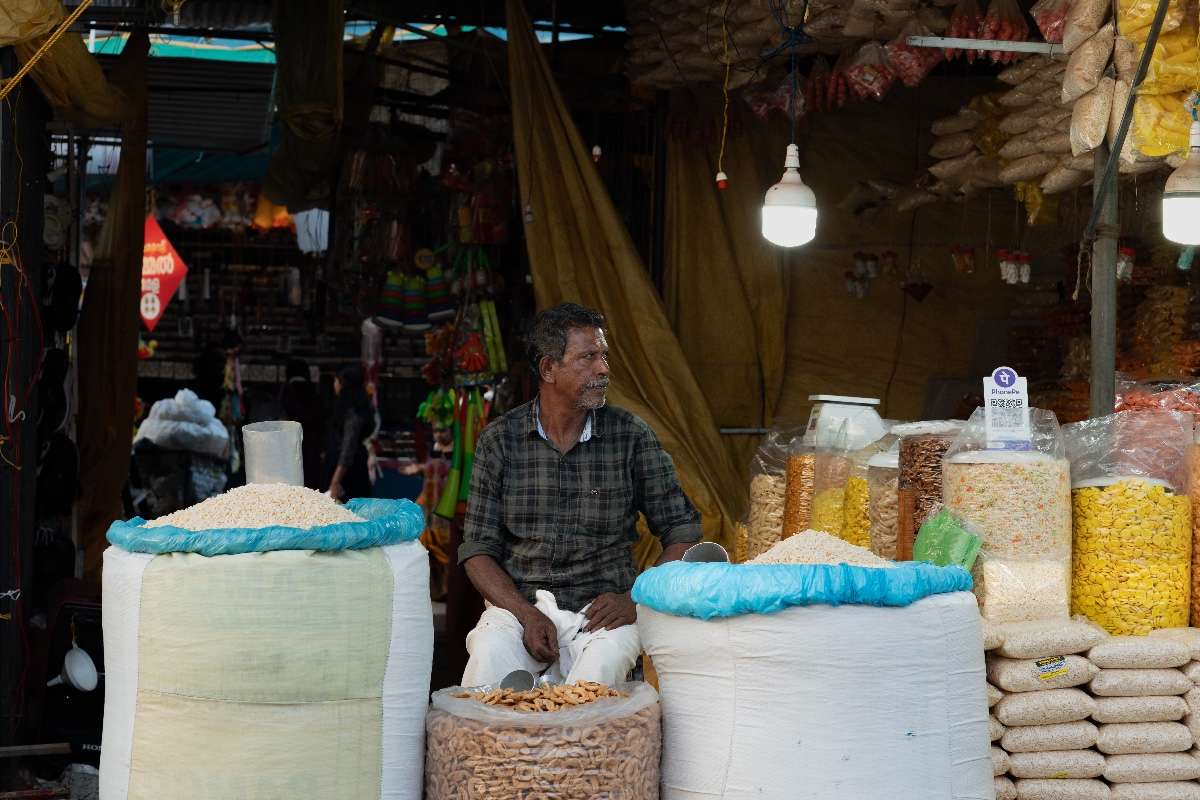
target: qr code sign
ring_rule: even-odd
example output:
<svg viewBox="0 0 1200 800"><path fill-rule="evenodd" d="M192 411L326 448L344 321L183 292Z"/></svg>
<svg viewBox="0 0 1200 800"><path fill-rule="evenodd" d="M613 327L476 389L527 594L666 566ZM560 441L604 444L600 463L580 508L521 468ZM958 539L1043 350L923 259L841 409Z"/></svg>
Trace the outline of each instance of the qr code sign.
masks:
<svg viewBox="0 0 1200 800"><path fill-rule="evenodd" d="M990 413L993 430L1023 430L1025 422L1025 409L1024 404L1020 399L1012 398L991 398L990 403Z"/></svg>

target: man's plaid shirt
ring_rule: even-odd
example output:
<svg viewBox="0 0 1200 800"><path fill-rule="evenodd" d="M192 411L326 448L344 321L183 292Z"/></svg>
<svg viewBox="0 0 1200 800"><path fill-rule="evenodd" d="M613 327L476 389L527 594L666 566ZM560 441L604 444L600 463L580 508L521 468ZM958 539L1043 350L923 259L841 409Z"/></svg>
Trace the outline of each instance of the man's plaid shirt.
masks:
<svg viewBox="0 0 1200 800"><path fill-rule="evenodd" d="M532 602L537 589L553 592L560 608L578 611L602 593L629 591L636 576L631 549L638 537L636 525L639 512L645 515L651 532L666 546L701 540L700 516L679 486L673 463L648 425L628 411L607 406L593 412L591 438L578 443L564 456L539 434L535 403L524 404L495 420L482 433L476 451L462 546L458 553L460 563L479 554L493 557L514 581L519 591Z"/></svg>

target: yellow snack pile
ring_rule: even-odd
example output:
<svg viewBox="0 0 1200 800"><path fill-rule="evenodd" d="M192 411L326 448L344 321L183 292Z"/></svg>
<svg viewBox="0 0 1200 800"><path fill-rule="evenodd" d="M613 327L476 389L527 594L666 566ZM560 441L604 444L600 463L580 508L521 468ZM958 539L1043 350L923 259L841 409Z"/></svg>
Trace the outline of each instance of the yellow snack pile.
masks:
<svg viewBox="0 0 1200 800"><path fill-rule="evenodd" d="M1159 157L1185 152L1188 147L1188 136L1191 122L1189 96L1186 92L1168 94L1139 96L1134 105L1132 132L1134 144L1143 156Z"/></svg>
<svg viewBox="0 0 1200 800"><path fill-rule="evenodd" d="M1118 29L1122 36L1137 42L1146 42L1157 8L1157 2L1153 0L1118 0ZM1184 21L1186 0L1171 0L1159 35L1174 31L1180 28Z"/></svg>
<svg viewBox="0 0 1200 800"><path fill-rule="evenodd" d="M1072 612L1084 615L1114 635L1144 635L1157 628L1180 627L1188 625L1192 549L1191 504L1189 498L1138 478L1129 478L1105 487L1078 488L1073 491L1074 547L1072 582Z"/></svg>
<svg viewBox="0 0 1200 800"><path fill-rule="evenodd" d="M871 548L869 510L870 506L869 487L867 478L852 474L847 480L844 494L843 511L843 522L840 535L843 540L860 547Z"/></svg>
<svg viewBox="0 0 1200 800"><path fill-rule="evenodd" d="M1192 568L1191 621L1193 626L1200 622L1200 515L1193 513L1193 557ZM1193 509L1197 508L1200 503L1200 444L1193 444L1189 450L1188 460L1189 470L1189 493Z"/></svg>
<svg viewBox="0 0 1200 800"><path fill-rule="evenodd" d="M1157 94L1169 94L1190 91L1200 86L1200 40L1196 20L1189 20L1180 29L1161 35L1157 43L1144 80L1139 89L1139 95Z"/></svg>
<svg viewBox="0 0 1200 800"><path fill-rule="evenodd" d="M816 495L813 501L812 510L811 529L820 531L840 537L843 522L845 490L844 486L827 489Z"/></svg>

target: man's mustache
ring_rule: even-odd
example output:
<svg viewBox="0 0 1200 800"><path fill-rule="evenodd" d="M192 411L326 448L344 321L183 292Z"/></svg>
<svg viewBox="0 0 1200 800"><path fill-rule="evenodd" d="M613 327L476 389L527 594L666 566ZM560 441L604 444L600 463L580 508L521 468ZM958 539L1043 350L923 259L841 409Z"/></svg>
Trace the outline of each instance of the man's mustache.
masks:
<svg viewBox="0 0 1200 800"><path fill-rule="evenodd" d="M607 379L600 379L602 380L597 380L586 383L584 389L590 391L607 390L610 385L610 381Z"/></svg>

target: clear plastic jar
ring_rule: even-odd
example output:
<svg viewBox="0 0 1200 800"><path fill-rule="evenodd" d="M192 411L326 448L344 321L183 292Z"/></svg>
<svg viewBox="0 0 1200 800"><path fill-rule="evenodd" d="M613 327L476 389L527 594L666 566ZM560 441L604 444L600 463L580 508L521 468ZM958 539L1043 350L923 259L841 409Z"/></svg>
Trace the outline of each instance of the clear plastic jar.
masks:
<svg viewBox="0 0 1200 800"><path fill-rule="evenodd" d="M870 548L878 556L894 560L896 556L899 519L898 494L899 460L898 450L873 456L868 463L867 479L869 499L868 512L870 526L869 530Z"/></svg>
<svg viewBox="0 0 1200 800"><path fill-rule="evenodd" d="M1189 497L1176 494L1165 482L1138 477L1089 480L1073 489L1074 535L1075 547L1072 580L1072 610L1084 615L1114 635L1144 635L1155 629L1189 625L1192 559L1192 507Z"/></svg>

